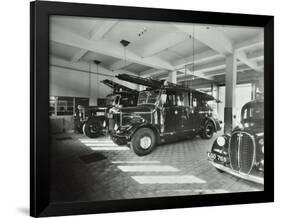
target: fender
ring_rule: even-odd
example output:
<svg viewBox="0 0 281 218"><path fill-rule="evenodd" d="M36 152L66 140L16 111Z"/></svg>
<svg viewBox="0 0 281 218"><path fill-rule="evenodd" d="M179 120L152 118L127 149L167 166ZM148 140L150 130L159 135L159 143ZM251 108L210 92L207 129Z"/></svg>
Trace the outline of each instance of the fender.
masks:
<svg viewBox="0 0 281 218"><path fill-rule="evenodd" d="M132 137L136 132L137 131L141 128L148 128L152 130L155 134L157 142L157 145L160 141L160 135L159 131L156 127L149 123L145 122L146 123L136 123L130 130L130 141Z"/></svg>
<svg viewBox="0 0 281 218"><path fill-rule="evenodd" d="M101 124L102 125L105 120L105 116L90 116L92 117L88 117L88 118L85 123L86 123L90 120L92 120L99 121Z"/></svg>
<svg viewBox="0 0 281 218"><path fill-rule="evenodd" d="M211 122L214 126L215 128L215 132L219 131L221 128L218 120L212 117L209 117L205 118L203 122L203 125L204 127L207 122Z"/></svg>

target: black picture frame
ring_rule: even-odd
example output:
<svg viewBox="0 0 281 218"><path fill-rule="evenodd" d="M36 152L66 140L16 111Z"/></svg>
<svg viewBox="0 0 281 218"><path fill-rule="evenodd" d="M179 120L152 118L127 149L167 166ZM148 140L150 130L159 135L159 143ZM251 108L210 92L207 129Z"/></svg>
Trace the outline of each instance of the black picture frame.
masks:
<svg viewBox="0 0 281 218"><path fill-rule="evenodd" d="M53 2L36 1L30 3L30 115L30 215L35 217L40 216L50 216L97 213L164 209L190 207L210 206L253 203L270 202L274 202L274 81L274 16L237 14L163 9L156 9L136 7L111 6L88 4ZM267 145L265 149L265 163L264 191L256 192L185 196L140 199L120 200L97 202L61 203L57 204L50 202L49 197L50 190L49 169L49 117L48 115L49 93L49 15L59 15L93 17L161 21L202 23L209 24L234 25L264 27L264 66L265 72L264 81L265 117L264 140Z"/></svg>

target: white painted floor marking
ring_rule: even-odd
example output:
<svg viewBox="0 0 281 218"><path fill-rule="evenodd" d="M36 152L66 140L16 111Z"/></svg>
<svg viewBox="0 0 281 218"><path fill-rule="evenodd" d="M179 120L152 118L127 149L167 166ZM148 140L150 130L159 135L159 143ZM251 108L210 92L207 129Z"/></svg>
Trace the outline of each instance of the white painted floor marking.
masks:
<svg viewBox="0 0 281 218"><path fill-rule="evenodd" d="M125 172L178 172L181 171L176 168L170 166L152 165L135 165L127 166L123 165L125 166L118 166L118 168Z"/></svg>
<svg viewBox="0 0 281 218"><path fill-rule="evenodd" d="M178 189L170 190L172 189L168 189L166 190L161 190L155 191L159 193L163 192L163 193L167 192L171 193L169 192L183 193L181 194L190 193L196 193L198 194L202 193L206 194L209 193L227 193L231 192L224 189Z"/></svg>
<svg viewBox="0 0 281 218"><path fill-rule="evenodd" d="M112 151L131 150L127 147L123 147L113 146L102 146L104 147L100 146L99 147L97 146L88 146L92 149L90 150L99 151Z"/></svg>
<svg viewBox="0 0 281 218"><path fill-rule="evenodd" d="M198 184L206 183L206 181L198 178L194 176L188 175L183 175L179 176L175 175L170 175L172 176L132 176L132 178L136 181L141 184L189 184L200 183Z"/></svg>
<svg viewBox="0 0 281 218"><path fill-rule="evenodd" d="M160 164L160 161L112 161L113 164Z"/></svg>
<svg viewBox="0 0 281 218"><path fill-rule="evenodd" d="M113 143L113 142L109 140L105 141L101 141L91 140L82 140L79 142L84 143L101 143L99 144L106 143Z"/></svg>
<svg viewBox="0 0 281 218"><path fill-rule="evenodd" d="M116 147L122 147L120 146L119 146L113 143L103 144L98 144L88 143L83 144L90 147L109 147L107 146Z"/></svg>

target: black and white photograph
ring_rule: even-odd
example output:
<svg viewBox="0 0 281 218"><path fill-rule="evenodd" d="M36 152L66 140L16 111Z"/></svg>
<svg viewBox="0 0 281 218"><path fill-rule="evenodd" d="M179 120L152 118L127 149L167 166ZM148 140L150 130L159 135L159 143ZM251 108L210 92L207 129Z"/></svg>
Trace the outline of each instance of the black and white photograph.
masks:
<svg viewBox="0 0 281 218"><path fill-rule="evenodd" d="M258 27L194 23L172 22L51 15L49 19L50 30L49 45L49 90L50 186L50 198L52 202L77 202L151 198L177 196L187 196L264 191L264 114L264 28Z"/></svg>

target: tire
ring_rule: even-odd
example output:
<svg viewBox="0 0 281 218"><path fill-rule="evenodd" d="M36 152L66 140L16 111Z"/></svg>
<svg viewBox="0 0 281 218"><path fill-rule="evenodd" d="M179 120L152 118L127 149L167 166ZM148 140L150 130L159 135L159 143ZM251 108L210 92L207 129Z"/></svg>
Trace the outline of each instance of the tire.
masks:
<svg viewBox="0 0 281 218"><path fill-rule="evenodd" d="M200 132L200 137L204 139L210 139L212 138L215 131L215 127L214 127L213 123L211 123L210 121L206 123L201 133Z"/></svg>
<svg viewBox="0 0 281 218"><path fill-rule="evenodd" d="M151 129L147 128L142 128L138 130L137 130L133 136L131 142L131 149L133 150L135 154L139 156L143 156L148 154L151 153L155 146L156 142L156 137L154 133Z"/></svg>
<svg viewBox="0 0 281 218"><path fill-rule="evenodd" d="M84 135L85 135L90 138L95 138L101 135L102 135L102 126L100 122L93 119L91 119L87 121L83 126L83 131Z"/></svg>

